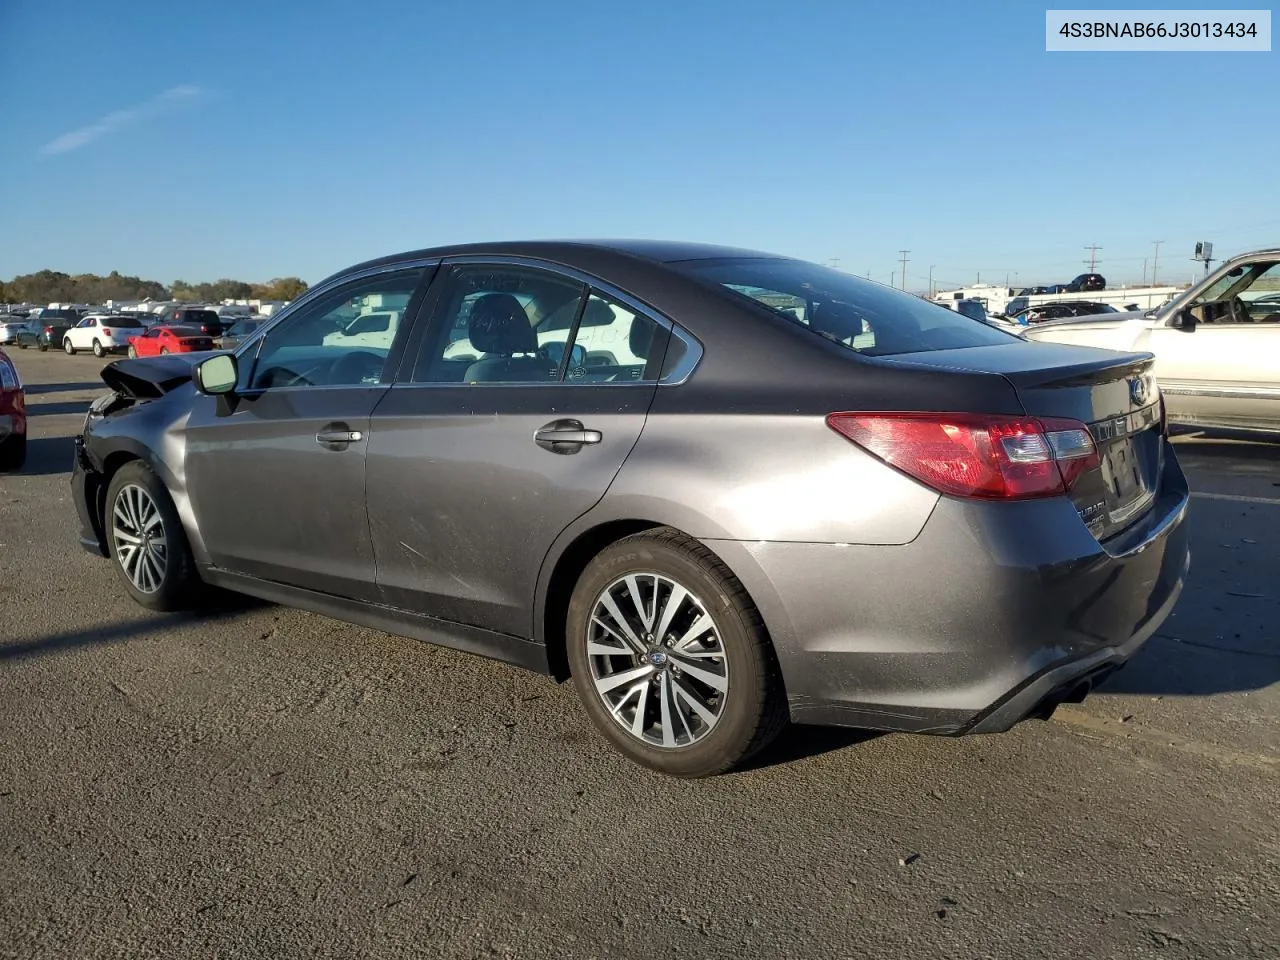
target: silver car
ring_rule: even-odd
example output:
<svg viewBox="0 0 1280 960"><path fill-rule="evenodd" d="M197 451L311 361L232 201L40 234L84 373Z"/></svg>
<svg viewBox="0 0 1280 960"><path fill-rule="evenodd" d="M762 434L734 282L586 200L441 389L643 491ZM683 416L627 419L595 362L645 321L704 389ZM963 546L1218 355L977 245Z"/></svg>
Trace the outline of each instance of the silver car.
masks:
<svg viewBox="0 0 1280 960"><path fill-rule="evenodd" d="M179 609L210 587L225 588L516 663L576 684L587 715L611 743L630 758L675 775L702 776L731 768L765 745L789 721L942 734L997 732L1086 694L1091 685L1124 663L1169 614L1188 573L1187 486L1170 444L1149 355L1035 344L915 297L804 261L689 243L528 243L439 248L366 262L322 282L229 352L116 361L102 371L112 391L92 406L78 440L73 489L85 546L111 560L127 593L149 609Z"/></svg>

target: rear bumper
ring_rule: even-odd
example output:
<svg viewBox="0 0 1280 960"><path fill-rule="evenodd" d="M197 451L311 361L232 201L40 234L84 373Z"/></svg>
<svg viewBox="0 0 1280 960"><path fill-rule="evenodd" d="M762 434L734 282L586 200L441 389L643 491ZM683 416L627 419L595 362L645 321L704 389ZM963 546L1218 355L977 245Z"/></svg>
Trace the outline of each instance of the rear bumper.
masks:
<svg viewBox="0 0 1280 960"><path fill-rule="evenodd" d="M742 581L756 601L773 638L786 685L792 719L798 722L953 735L1002 731L1061 702L1080 698L1090 686L1131 658L1173 610L1191 562L1185 518L1190 496L1185 480L1170 447L1160 494L1148 515L1116 539L1099 544L1066 499L997 504L941 500L917 540L902 546L709 542Z"/></svg>

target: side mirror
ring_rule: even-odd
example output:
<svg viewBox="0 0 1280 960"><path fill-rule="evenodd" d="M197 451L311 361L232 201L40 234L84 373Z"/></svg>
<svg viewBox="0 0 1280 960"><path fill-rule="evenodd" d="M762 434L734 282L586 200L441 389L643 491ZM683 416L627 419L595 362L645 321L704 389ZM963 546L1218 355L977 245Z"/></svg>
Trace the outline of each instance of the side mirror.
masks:
<svg viewBox="0 0 1280 960"><path fill-rule="evenodd" d="M1170 323L1171 327L1182 331L1188 333L1194 332L1198 324L1197 318L1191 309L1190 308L1182 310L1175 314Z"/></svg>
<svg viewBox="0 0 1280 960"><path fill-rule="evenodd" d="M220 354L202 362L195 368L195 384L201 392L211 395L225 395L233 393L238 382L238 366L235 356L230 354Z"/></svg>

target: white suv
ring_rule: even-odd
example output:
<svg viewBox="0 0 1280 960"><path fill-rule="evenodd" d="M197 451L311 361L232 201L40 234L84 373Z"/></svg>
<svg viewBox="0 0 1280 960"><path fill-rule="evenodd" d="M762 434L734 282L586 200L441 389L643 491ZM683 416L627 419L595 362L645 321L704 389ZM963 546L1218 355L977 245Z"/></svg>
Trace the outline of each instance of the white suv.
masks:
<svg viewBox="0 0 1280 960"><path fill-rule="evenodd" d="M63 348L67 354L73 355L80 350L92 350L95 356L102 357L111 352L122 352L128 349L128 337L140 334L145 325L137 318L117 315L91 314L81 319L77 325L67 330L63 339Z"/></svg>

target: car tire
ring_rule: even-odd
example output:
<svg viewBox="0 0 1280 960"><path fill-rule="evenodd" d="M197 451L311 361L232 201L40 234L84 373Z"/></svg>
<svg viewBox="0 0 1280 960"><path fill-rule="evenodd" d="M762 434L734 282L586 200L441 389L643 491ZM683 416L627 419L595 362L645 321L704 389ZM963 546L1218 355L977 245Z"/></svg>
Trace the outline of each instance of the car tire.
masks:
<svg viewBox="0 0 1280 960"><path fill-rule="evenodd" d="M104 503L103 524L112 562L130 596L141 605L156 612L188 609L196 605L204 593L204 586L197 572L178 513L164 485L152 470L140 461L130 461L112 476Z"/></svg>
<svg viewBox="0 0 1280 960"><path fill-rule="evenodd" d="M19 349L23 350L27 349L27 345L22 341L18 341L17 345L18 345Z"/></svg>
<svg viewBox="0 0 1280 960"><path fill-rule="evenodd" d="M40 352L46 352L48 348L47 344L40 343L36 346Z"/></svg>
<svg viewBox="0 0 1280 960"><path fill-rule="evenodd" d="M160 351L160 355L167 355L171 352L166 348L162 347Z"/></svg>
<svg viewBox="0 0 1280 960"><path fill-rule="evenodd" d="M138 355L136 349L132 344L128 348L127 354L130 359L136 359Z"/></svg>
<svg viewBox="0 0 1280 960"><path fill-rule="evenodd" d="M630 536L603 549L588 565L573 591L566 620L567 656L579 697L589 718L610 743L628 758L658 771L681 777L703 777L722 773L744 762L774 739L788 721L781 671L762 619L746 591L719 558L700 543L670 528ZM628 622L630 633L620 629L615 610ZM610 678L631 676L609 686ZM639 593L639 606L629 600ZM637 721L640 704L645 714Z"/></svg>
<svg viewBox="0 0 1280 960"><path fill-rule="evenodd" d="M25 465L27 454L27 437L25 433L11 435L0 444L0 472L17 472Z"/></svg>
<svg viewBox="0 0 1280 960"><path fill-rule="evenodd" d="M92 351L95 357L102 358L106 356L106 352L99 340L95 339L92 345Z"/></svg>
<svg viewBox="0 0 1280 960"><path fill-rule="evenodd" d="M63 345L64 350L67 355L76 355L76 349L69 338L64 338Z"/></svg>

